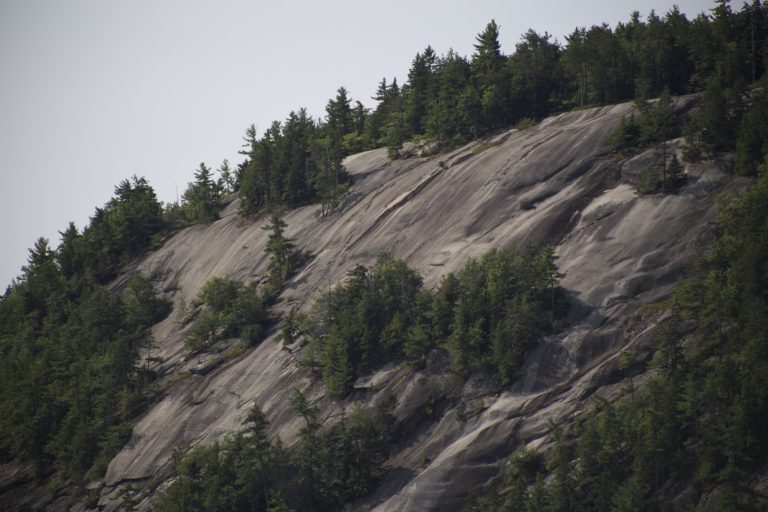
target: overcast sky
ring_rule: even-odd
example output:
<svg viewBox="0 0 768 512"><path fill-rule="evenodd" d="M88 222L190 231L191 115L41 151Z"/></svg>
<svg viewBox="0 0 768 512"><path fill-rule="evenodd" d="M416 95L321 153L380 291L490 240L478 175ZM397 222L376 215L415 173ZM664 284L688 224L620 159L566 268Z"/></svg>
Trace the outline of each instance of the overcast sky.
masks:
<svg viewBox="0 0 768 512"><path fill-rule="evenodd" d="M626 21L633 9L645 16L652 8L662 15L672 7L673 0L546 0L530 1L500 0L272 1L220 0L214 1L178 0L0 0L0 248L0 285L3 291L25 262L28 249L40 235L49 238L53 247L59 244L59 232L72 220L82 229L95 209L109 199L117 182L134 174L147 177L162 202L174 201L182 193L201 160L216 169L225 158L235 165L245 129L253 122L261 134L274 119L283 120L290 111L305 106L314 117L323 116L325 104L343 84L354 99L373 107L371 98L381 77L405 79L414 54L430 44L440 54L452 47L462 55L471 55L474 37L493 17L501 27L502 52L509 54L528 27L555 35L560 41L577 26ZM715 5L711 0L681 0L676 2L689 19Z"/></svg>

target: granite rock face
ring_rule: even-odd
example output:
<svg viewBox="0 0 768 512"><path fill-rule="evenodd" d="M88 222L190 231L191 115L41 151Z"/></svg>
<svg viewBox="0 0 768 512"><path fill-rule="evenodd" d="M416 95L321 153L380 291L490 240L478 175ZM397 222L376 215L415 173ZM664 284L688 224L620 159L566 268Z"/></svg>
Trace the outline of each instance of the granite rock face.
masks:
<svg viewBox="0 0 768 512"><path fill-rule="evenodd" d="M384 148L348 157L344 164L355 181L348 196L329 217L318 218L316 205L287 212L287 234L313 258L288 282L275 309L308 308L319 293L341 280L356 264L371 265L382 250L391 253L422 273L426 287L435 287L443 274L459 270L469 258L479 256L494 246L554 245L563 284L574 303L566 330L544 341L527 359L521 379L502 393L483 382L482 375L463 383L446 371L442 355L436 353L425 370L417 372L392 364L358 382L358 396L372 404L389 396L396 397L396 416L405 422L431 397L450 388L457 397L410 442L400 445L387 464L391 469L378 489L355 507L362 510L456 510L469 493L493 482L508 455L520 442L545 446L550 422L562 422L586 408L590 395L614 393L621 378L617 354L630 346L641 359L649 343L649 321L638 319L637 312L643 305L666 297L697 253L714 217L714 195L736 185L727 177L727 161L687 166L688 184L676 195L636 196L632 183L650 153L626 160L610 154L607 139L632 106L627 104L561 114L525 130L511 130L438 156L390 161ZM215 223L183 229L127 272L143 271L174 304L175 312L153 328L157 347L152 354L165 360L158 369L169 384L163 398L149 408L136 425L130 443L110 462L100 501L108 510L117 506L116 494L122 484L162 477L176 445L210 443L239 428L250 406L260 404L271 422L272 433L290 446L302 423L290 409L289 396L297 387L318 404L326 418L345 405L325 399L322 384L297 366L296 353L277 342L275 334L241 356L207 367L204 361L185 361L183 341L187 328L180 319L206 281L218 275L248 281L266 273L264 217L240 218L235 196ZM206 372L188 371L193 365L204 365ZM683 98L677 104L684 109L691 100ZM668 146L674 152L681 141L671 141Z"/></svg>

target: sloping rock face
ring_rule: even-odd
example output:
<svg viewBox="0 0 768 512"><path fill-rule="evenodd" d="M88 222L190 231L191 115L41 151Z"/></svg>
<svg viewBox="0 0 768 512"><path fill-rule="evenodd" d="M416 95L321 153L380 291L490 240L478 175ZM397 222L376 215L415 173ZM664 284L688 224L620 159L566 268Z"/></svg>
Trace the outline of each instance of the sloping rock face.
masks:
<svg viewBox="0 0 768 512"><path fill-rule="evenodd" d="M630 184L644 158L624 160L609 154L607 140L631 104L564 113L522 131L513 130L436 157L390 161L382 149L348 157L345 164L355 183L349 195L330 217L318 218L316 205L287 212L288 233L313 259L287 284L276 310L307 309L317 295L339 281L357 264L371 265L382 250L391 253L422 273L426 287L435 287L442 276L495 246L554 245L564 286L574 299L568 327L560 334L544 341L528 358L520 380L502 392L484 384L481 375L464 383L446 371L438 353L422 372L392 365L366 380L373 385L357 396L372 405L388 396L396 397L396 415L404 421L418 414L429 398L448 390L457 398L412 439L400 444L389 461L390 470L378 490L355 506L362 510L454 510L461 507L469 492L492 483L507 456L520 443L545 444L550 422L561 423L586 408L586 399L597 391L609 395L621 379L617 354L629 348L639 360L647 350L650 323L636 319L642 305L667 297L680 274L693 259L714 217L713 196L734 185L726 178L727 163L712 162L686 169L690 181L677 195L637 196ZM215 223L183 229L137 265L174 303L176 312L153 328L157 346L152 355L164 358L159 370L169 376L167 393L141 417L127 446L110 462L100 504L115 509L117 490L126 483L162 477L176 446L212 442L239 428L250 406L261 405L271 422L272 433L290 446L302 424L288 405L294 387L302 390L329 418L344 405L325 399L322 384L298 366L296 353L278 343L275 334L242 356L226 361L204 375L184 371L197 361L184 361L185 326L178 320L208 279L220 275L248 281L266 273L264 217L241 219L235 198ZM691 99L682 99L678 105L684 109Z"/></svg>

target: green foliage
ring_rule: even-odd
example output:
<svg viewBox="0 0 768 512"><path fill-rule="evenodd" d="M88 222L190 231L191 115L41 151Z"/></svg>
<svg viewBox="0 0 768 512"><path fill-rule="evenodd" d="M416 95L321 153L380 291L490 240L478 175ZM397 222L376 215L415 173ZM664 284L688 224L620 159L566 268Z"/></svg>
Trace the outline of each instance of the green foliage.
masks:
<svg viewBox="0 0 768 512"><path fill-rule="evenodd" d="M57 257L61 270L67 278L75 277L79 278L91 273L102 282L113 276L118 266L129 259L137 256L153 246L158 237L164 233L166 224L162 207L156 198L154 191L145 178L134 176L129 180L123 180L115 189L115 196L102 208L97 208L87 227L80 234L74 224L70 223L66 231L61 234L62 240L57 252Z"/></svg>
<svg viewBox="0 0 768 512"><path fill-rule="evenodd" d="M294 207L316 201L323 203L323 216L337 205L348 179L341 162L347 154L370 148L370 136L363 132L367 113L361 104L353 110L346 90L342 87L335 98L328 102L325 122L315 122L304 108L290 113L285 123L274 122L259 140L253 125L246 132L244 149L240 152L247 157L240 174L241 212L245 216L265 208L272 209L284 206Z"/></svg>
<svg viewBox="0 0 768 512"><path fill-rule="evenodd" d="M565 300L557 284L557 274L551 249L519 253L509 250L493 250L479 260L472 260L455 276L446 276L435 295L422 290L421 277L401 261L382 254L372 269L359 266L350 272L348 281L324 294L313 306L306 331L309 338L308 365L319 365L329 395L335 397L347 395L356 379L388 362L404 359L417 366L423 364L429 351L441 343L450 348L456 371L464 375L476 371L488 371L503 385L509 383L522 363L525 352L552 329L552 321L564 312Z"/></svg>
<svg viewBox="0 0 768 512"><path fill-rule="evenodd" d="M276 291L289 276L295 264L294 255L295 244L293 240L285 236L285 229L287 225L283 219L277 213L273 213L270 219L270 224L261 228L270 233L268 239L266 246L266 251L270 256L270 260L268 265L270 285Z"/></svg>
<svg viewBox="0 0 768 512"><path fill-rule="evenodd" d="M210 280L199 293L198 299L203 305L203 309L197 315L185 341L187 348L193 353L207 350L221 339L232 337L240 337L251 346L255 345L263 339L270 320L267 311L267 299L256 283L245 285L232 279L216 277Z"/></svg>
<svg viewBox="0 0 768 512"><path fill-rule="evenodd" d="M671 95L668 89L664 89L657 101L650 105L646 104L640 107L641 114L638 120L640 127L640 143L642 147L665 142L679 135L679 122L673 106Z"/></svg>
<svg viewBox="0 0 768 512"><path fill-rule="evenodd" d="M346 394L357 377L380 366L385 363L402 357L404 340L408 331L420 321L420 313L417 309L419 293L422 284L421 277L402 262L382 254L371 271L360 265L350 272L348 283L336 287L316 301L311 311L310 342L313 346L310 353L317 354L329 395L337 397Z"/></svg>
<svg viewBox="0 0 768 512"><path fill-rule="evenodd" d="M700 104L685 127L685 134L687 143L686 154L688 158L694 160L700 157L731 150L735 144L738 128L742 114L743 86L741 82L735 83L729 83L721 71L709 78L706 88L702 94Z"/></svg>
<svg viewBox="0 0 768 512"><path fill-rule="evenodd" d="M657 150L657 154L656 161L642 169L639 175L638 184L636 188L637 193L641 195L649 194L658 192L669 193L675 193L684 181L684 170L682 164L674 153L669 159L666 154L666 144L661 144Z"/></svg>
<svg viewBox="0 0 768 512"><path fill-rule="evenodd" d="M139 331L147 326L155 324L170 314L172 308L171 304L168 300L158 297L156 292L149 278L141 274L137 274L128 281L125 292L123 294L125 320L127 325L134 327L134 331Z"/></svg>
<svg viewBox="0 0 768 512"><path fill-rule="evenodd" d="M765 87L768 81L764 80L761 89L755 91L751 99L750 106L741 122L736 143L736 172L743 175L754 175L757 167L762 163L764 155L768 154L768 105L768 92Z"/></svg>
<svg viewBox="0 0 768 512"><path fill-rule="evenodd" d="M565 88L565 79L563 69L559 61L563 50L547 32L540 34L530 28L521 38L507 64L507 72L511 77L509 102L512 108L506 107L511 113L498 121L505 123L510 121L523 122L523 127L528 122L545 117L563 101L562 94ZM505 111L503 105L501 111Z"/></svg>
<svg viewBox="0 0 768 512"><path fill-rule="evenodd" d="M210 446L194 448L185 454L177 453L175 457L175 479L158 501L154 509L159 512L182 511L274 511L296 510L309 511L340 510L346 504L367 493L382 474L382 465L393 434L393 418L387 410L370 413L359 407L355 408L349 416L345 416L327 432L321 434L317 411L299 391L291 399L295 411L305 419L305 425L300 432L298 446L292 451L286 450L279 441L273 443L268 436L269 423L260 408L254 407L246 417L246 429Z"/></svg>
<svg viewBox="0 0 768 512"><path fill-rule="evenodd" d="M557 272L552 251L548 249L538 252L521 252L493 249L478 260L470 260L457 275L459 294L453 317L448 344L452 352L455 370L464 375L478 370L489 371L501 385L509 383L522 363L524 354L545 334L551 329L553 319L561 314L564 306L564 300L557 286Z"/></svg>
<svg viewBox="0 0 768 512"><path fill-rule="evenodd" d="M152 341L147 328L168 314L170 304L158 298L148 278L137 276L129 280L121 294L106 289L99 284L111 277L119 265L149 249L165 231L163 210L145 179L134 176L115 187L115 195L103 208L99 208L81 234L72 222L63 233L60 246L54 251L43 237L37 240L23 271L0 299L0 456L18 458L31 464L33 476L39 481L51 475L66 478L81 478L87 473L98 477L105 469L107 463L130 436L130 422L139 410L152 377L148 367L139 365L140 352L145 349L149 358Z"/></svg>
<svg viewBox="0 0 768 512"><path fill-rule="evenodd" d="M663 142L678 134L670 96L703 90L701 102L685 126L687 159L735 150L737 173L766 175L766 95L759 81L766 71L768 6L755 1L734 12L727 1L719 1L711 13L689 20L675 7L663 16L633 14L628 22L575 29L562 45L531 29L522 36L511 56L501 52L499 26L492 20L476 38L475 52L469 59L452 51L439 57L430 46L415 56L405 84L381 80L374 110L352 102L344 87L327 103L325 119L315 121L302 109L271 125L260 139L252 125L246 133L245 161L233 172L225 161L217 181L202 163L180 204L161 206L146 179L135 176L118 184L113 199L97 210L82 233L70 223L55 251L38 239L21 276L0 299L0 454L32 461L37 478L54 471L65 476L81 476L92 467L97 474L126 437L130 419L140 405L151 373L137 364L140 350L152 348L146 328L168 309L141 277L129 284L120 296L101 287L125 262L154 247L169 229L216 219L223 194L239 188L243 214L319 201L323 217L339 205L351 182L341 162L350 153L376 147L398 148L407 139L425 135L450 147L528 118L535 119L569 108L660 96L654 105L642 103L638 117L624 121L611 142L620 151L632 150L632 144L660 148L661 158L644 179L648 191L672 191L680 184L680 162L667 158ZM614 426L641 440L633 452L598 427L587 429L602 462L618 456L631 459L629 473L596 473L573 485L601 508L658 507L659 475L679 478L694 467L699 487L726 486L723 495L743 500L737 484L764 453L764 384L765 278L764 177L745 196L724 210L721 235L697 277L681 288L680 314L697 311L701 349L682 358L671 333L660 346L675 386L659 383L658 399L674 402L681 427L670 427L647 411L644 398ZM419 366L433 347L446 343L460 372L488 371L502 383L510 381L526 349L549 329L561 306L552 271L539 255L485 257L444 282L435 294L422 291L419 276L393 260L358 275L320 300L306 329L331 393L344 394L356 377L387 360L404 358ZM255 287L221 283L211 288L193 331L202 347L222 336L238 335L256 343L266 328L265 298ZM550 485L529 477L523 495L530 510L543 508ZM657 454L670 430L684 432L683 446L664 462ZM267 498L275 509L293 504L278 493ZM276 257L273 277L286 276L285 258ZM528 262L532 270L526 275L519 260Z"/></svg>
<svg viewBox="0 0 768 512"><path fill-rule="evenodd" d="M686 124L687 158L696 158L709 153L734 150L737 135L741 132L739 173L761 155L763 115L756 112L742 130L737 129L744 110L745 84L757 82L765 72L768 30L764 30L768 9L764 4L746 5L736 13L726 3L690 21L676 6L662 16L652 11L644 19L636 12L613 28L606 24L574 29L561 45L548 34L530 29L522 35L511 54L505 55L500 44L501 28L492 19L476 37L473 54L468 58L451 50L439 56L430 45L413 58L406 83L382 79L375 94L376 108L366 109L359 101L353 106L347 90L342 87L327 104L325 119L315 122L301 109L298 115L292 112L283 124L275 122L259 140L252 125L246 135L246 160L240 167L241 212L248 215L261 209L321 202L320 216L327 216L339 203L350 181L341 163L346 155L378 147L387 147L390 158L400 158L403 142L426 135L449 149L516 123L528 124L551 114L579 107L612 104L637 98L660 98L652 105L640 100L640 114L624 121L610 142L616 151L625 152L656 145L679 135L680 127L670 97L704 90L700 107Z"/></svg>
<svg viewBox="0 0 768 512"><path fill-rule="evenodd" d="M641 128L633 113L629 118L622 117L620 124L616 131L612 133L609 139L609 143L612 149L620 153L635 150L640 139Z"/></svg>
<svg viewBox="0 0 768 512"><path fill-rule="evenodd" d="M498 511L507 510L514 511L535 510L536 495L541 493L540 482L537 482L537 478L544 470L544 457L521 444L509 458L509 467L500 488L505 490L504 495L491 494L477 498L468 505L467 510L473 512Z"/></svg>
<svg viewBox="0 0 768 512"><path fill-rule="evenodd" d="M156 298L145 278L134 278L123 297L87 280L77 282L66 280L53 263L53 256L40 242L31 254L25 275L0 301L0 420L0 452L32 463L35 478L41 479L54 472L64 477L80 478L90 469L98 476L106 467L106 463L130 436L130 427L126 424L134 415L152 375L138 365L139 351L151 342L145 329L159 318L168 305ZM148 311L150 307L159 307L158 313Z"/></svg>
<svg viewBox="0 0 768 512"><path fill-rule="evenodd" d="M679 135L679 121L673 105L671 96L668 89L664 89L658 100L654 103L650 103L641 98L636 99L635 104L640 116L636 118L632 113L629 118L623 117L618 128L609 138L609 143L613 150L621 153L634 151L656 145L662 145Z"/></svg>
<svg viewBox="0 0 768 512"><path fill-rule="evenodd" d="M182 206L185 217L189 222L196 223L208 223L218 218L218 211L221 206L221 201L222 191L221 184L214 180L210 169L202 162L194 175L195 181L189 184L183 196L184 201Z"/></svg>
<svg viewBox="0 0 768 512"><path fill-rule="evenodd" d="M236 177L233 171L230 167L228 159L224 159L219 169L220 178L217 182L218 189L224 194L229 194L237 190Z"/></svg>
<svg viewBox="0 0 768 512"><path fill-rule="evenodd" d="M537 123L535 119L530 117L525 117L516 122L515 128L519 130L524 130L532 127L536 125Z"/></svg>

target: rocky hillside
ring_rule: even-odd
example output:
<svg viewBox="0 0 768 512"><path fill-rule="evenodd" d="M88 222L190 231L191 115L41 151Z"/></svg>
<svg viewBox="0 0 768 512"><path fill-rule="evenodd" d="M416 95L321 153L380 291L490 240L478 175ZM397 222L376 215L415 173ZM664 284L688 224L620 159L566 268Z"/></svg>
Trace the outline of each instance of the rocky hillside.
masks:
<svg viewBox="0 0 768 512"><path fill-rule="evenodd" d="M290 446L302 424L288 401L295 388L301 389L331 423L339 409L359 400L372 405L394 395L398 420L415 424L387 463L389 470L377 491L356 505L360 510L457 510L469 494L493 483L508 456L519 443L546 447L551 423L565 422L587 407L590 396L616 394L622 377L618 355L628 348L637 360L648 356L651 318L637 314L643 306L669 296L677 279L695 257L714 215L714 196L735 185L727 176L728 161L707 162L686 167L687 183L677 194L637 196L633 187L634 177L651 156L650 152L628 159L610 155L607 140L632 105L626 104L561 114L524 130L510 130L444 154L390 161L384 148L350 156L344 163L354 182L349 194L330 216L319 218L314 205L287 212L288 235L312 258L287 284L275 308L282 312L309 307L320 292L338 282L357 264L371 265L379 252L388 251L422 273L426 287L435 287L442 275L458 270L466 261L496 246L554 245L562 284L573 300L566 330L544 341L527 359L522 378L503 391L479 374L465 382L448 372L444 355L433 353L424 371L391 365L357 382L354 396L342 403L325 398L322 383L297 365L299 345L284 347L273 334L257 347L234 357L210 355L185 359L184 338L190 325L180 321L205 283L215 275L250 281L266 273L266 217L243 218L238 215L238 199L233 197L218 221L181 230L127 273L144 272L174 304L174 313L153 328L164 396L150 406L135 426L131 440L109 465L100 493L100 504L114 510L122 485L163 480L176 446L212 442L241 427L245 415L254 403L264 408L274 434ZM678 99L678 108L687 109L692 98Z"/></svg>

